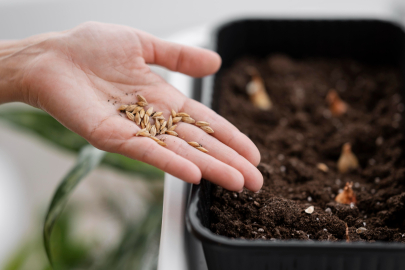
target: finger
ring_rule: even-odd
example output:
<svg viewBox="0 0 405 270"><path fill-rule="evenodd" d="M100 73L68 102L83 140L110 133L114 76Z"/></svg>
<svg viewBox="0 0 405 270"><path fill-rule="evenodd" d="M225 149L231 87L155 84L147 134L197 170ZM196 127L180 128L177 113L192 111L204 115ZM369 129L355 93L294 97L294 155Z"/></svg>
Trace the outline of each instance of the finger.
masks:
<svg viewBox="0 0 405 270"><path fill-rule="evenodd" d="M219 68L221 64L221 57L215 52L200 48L187 46L170 42L163 40L141 31L138 32L143 50L143 54L145 61L149 64L155 64L163 66L173 71L177 71L195 77L202 77L216 72Z"/></svg>
<svg viewBox="0 0 405 270"><path fill-rule="evenodd" d="M244 179L244 186L248 189L254 191L260 190L263 184L263 177L259 170L254 166L246 159L240 155L234 150L208 134L196 126L185 123L179 123L176 129L176 132L181 135L178 135L187 142L194 141L200 143L203 147L209 151L207 154L233 167L239 171L243 175Z"/></svg>
<svg viewBox="0 0 405 270"><path fill-rule="evenodd" d="M130 158L144 162L156 167L164 171L189 183L199 184L201 177L201 171L195 164L185 158L180 156L161 146L151 139L146 137L136 137L135 134L141 129L135 123L117 115L114 117L109 117L102 121L100 125L95 128L91 128L88 133L87 140L96 147L105 151L121 154Z"/></svg>
<svg viewBox="0 0 405 270"><path fill-rule="evenodd" d="M185 102L182 110L188 113L193 118L197 121L205 121L210 123L210 127L215 131L211 135L230 147L249 161L256 167L260 162L260 153L256 146L246 135L242 133L233 125L221 116L212 110L200 103L194 100L189 99Z"/></svg>
<svg viewBox="0 0 405 270"><path fill-rule="evenodd" d="M178 137L167 135L160 135L159 137L167 143L167 148L171 150L181 156L187 159L199 167L202 174L203 178L208 180L229 190L234 191L239 191L243 188L244 184L244 180L243 176L239 171L232 167L215 158L200 151L194 148L189 146L186 141Z"/></svg>

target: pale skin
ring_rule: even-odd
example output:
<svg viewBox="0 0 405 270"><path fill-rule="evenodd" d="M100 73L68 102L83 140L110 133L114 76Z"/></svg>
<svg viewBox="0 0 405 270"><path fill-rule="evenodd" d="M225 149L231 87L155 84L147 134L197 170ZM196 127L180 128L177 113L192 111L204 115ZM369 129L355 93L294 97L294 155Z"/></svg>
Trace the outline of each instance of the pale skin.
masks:
<svg viewBox="0 0 405 270"><path fill-rule="evenodd" d="M202 177L229 190L240 191L245 187L250 190L257 191L262 187L263 177L256 167L260 161L260 153L251 140L230 123L210 109L195 100L189 99L159 76L151 71L148 64L154 64L195 77L201 77L217 72L222 61L216 53L203 49L171 43L130 27L90 22L64 32L43 34L18 41L0 41L0 104L14 101L23 102L46 111L66 127L85 138L89 143L102 150L121 154L133 159L139 160L154 166L189 183L199 183ZM166 147L161 146L149 138L133 136L141 129L134 123L119 114L117 110L120 105L136 102L136 94L144 96L155 111L162 111L167 120L172 108L177 112L188 112L193 119L209 122L215 133L210 135L193 125L180 122L175 130L180 136L158 135L160 139L165 141ZM210 152L206 154L188 145L188 141L200 142Z"/></svg>

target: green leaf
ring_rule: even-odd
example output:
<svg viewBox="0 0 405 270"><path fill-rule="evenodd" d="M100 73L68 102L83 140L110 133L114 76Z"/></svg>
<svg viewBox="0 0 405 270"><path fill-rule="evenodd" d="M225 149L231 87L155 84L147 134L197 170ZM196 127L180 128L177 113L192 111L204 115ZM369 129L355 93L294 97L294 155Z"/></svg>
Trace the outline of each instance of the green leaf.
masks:
<svg viewBox="0 0 405 270"><path fill-rule="evenodd" d="M88 144L86 140L80 136L66 128L56 120L48 114L39 110L31 110L29 111L12 111L0 112L0 118L20 128L26 129L38 135L42 138L58 146L71 151L78 152L84 146ZM105 158L103 159L103 163L125 172L138 174L150 180L157 179L163 179L164 172L152 166L139 161L134 160L118 154L111 153L107 153Z"/></svg>
<svg viewBox="0 0 405 270"><path fill-rule="evenodd" d="M76 164L59 185L53 197L45 219L43 233L45 249L51 265L54 266L50 247L52 231L56 221L61 214L65 206L70 195L78 183L100 163L105 153L89 145L87 145L81 150Z"/></svg>

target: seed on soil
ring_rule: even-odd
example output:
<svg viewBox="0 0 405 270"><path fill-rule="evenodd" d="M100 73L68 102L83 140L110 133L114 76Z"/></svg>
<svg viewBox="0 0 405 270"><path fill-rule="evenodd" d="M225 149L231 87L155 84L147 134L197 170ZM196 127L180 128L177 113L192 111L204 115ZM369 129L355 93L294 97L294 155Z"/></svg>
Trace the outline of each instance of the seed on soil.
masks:
<svg viewBox="0 0 405 270"><path fill-rule="evenodd" d="M318 169L326 173L326 171L327 173L329 169L327 165L323 163L318 163L317 166Z"/></svg>
<svg viewBox="0 0 405 270"><path fill-rule="evenodd" d="M329 105L329 109L331 112L333 116L337 117L342 115L346 113L347 111L347 104L341 100L336 90L332 89L328 92L326 99Z"/></svg>
<svg viewBox="0 0 405 270"><path fill-rule="evenodd" d="M347 223L345 223L346 231L345 229L346 235L346 242L350 242L349 229Z"/></svg>
<svg viewBox="0 0 405 270"><path fill-rule="evenodd" d="M146 115L151 116L151 115L153 111L153 107L151 107L146 111Z"/></svg>
<svg viewBox="0 0 405 270"><path fill-rule="evenodd" d="M119 111L123 111L127 109L126 108L130 105L121 105L118 109Z"/></svg>
<svg viewBox="0 0 405 270"><path fill-rule="evenodd" d="M195 120L193 118L189 117L182 117L182 122L189 123L190 124L194 124L195 122Z"/></svg>
<svg viewBox="0 0 405 270"><path fill-rule="evenodd" d="M156 127L154 124L150 129L150 131L149 131L151 135L152 136L154 136L152 137L156 136Z"/></svg>
<svg viewBox="0 0 405 270"><path fill-rule="evenodd" d="M312 214L314 211L314 206L311 206L306 209L305 210L306 213L308 214Z"/></svg>
<svg viewBox="0 0 405 270"><path fill-rule="evenodd" d="M170 131L174 131L176 129L177 125L173 125L167 130Z"/></svg>
<svg viewBox="0 0 405 270"><path fill-rule="evenodd" d="M166 130L166 132L165 133L169 135L176 136L178 136L177 132L173 131Z"/></svg>
<svg viewBox="0 0 405 270"><path fill-rule="evenodd" d="M195 148L205 153L208 153L209 151L203 147L199 146L201 147L197 147Z"/></svg>
<svg viewBox="0 0 405 270"><path fill-rule="evenodd" d="M198 147L202 146L198 143L193 141L192 142L188 142L188 144L194 147Z"/></svg>
<svg viewBox="0 0 405 270"><path fill-rule="evenodd" d="M255 206L260 207L260 203L256 201L253 202L253 203Z"/></svg>
<svg viewBox="0 0 405 270"><path fill-rule="evenodd" d="M360 227L356 229L356 233L359 234L365 233L367 230L367 229L363 227Z"/></svg>
<svg viewBox="0 0 405 270"><path fill-rule="evenodd" d="M181 121L182 119L182 117L174 117L172 121L173 124L175 124Z"/></svg>
<svg viewBox="0 0 405 270"><path fill-rule="evenodd" d="M160 140L158 140L157 143L162 146L166 146L168 145L164 142Z"/></svg>
<svg viewBox="0 0 405 270"><path fill-rule="evenodd" d="M138 132L136 135L137 136L150 137L150 133L145 129L143 129L139 131Z"/></svg>
<svg viewBox="0 0 405 270"><path fill-rule="evenodd" d="M173 123L172 121L172 117L170 114L169 119L167 123L167 128L170 129Z"/></svg>
<svg viewBox="0 0 405 270"><path fill-rule="evenodd" d="M180 112L176 114L176 117L190 117L190 115L184 112Z"/></svg>
<svg viewBox="0 0 405 270"><path fill-rule="evenodd" d="M139 113L140 113L140 117L143 118L145 114L145 110L142 108Z"/></svg>
<svg viewBox="0 0 405 270"><path fill-rule="evenodd" d="M332 213L331 208L326 208L325 211L327 213Z"/></svg>
<svg viewBox="0 0 405 270"><path fill-rule="evenodd" d="M338 161L337 166L340 173L346 173L353 170L357 169L359 167L359 163L357 158L351 150L351 145L350 143L346 143L342 146L342 150L341 155Z"/></svg>
<svg viewBox="0 0 405 270"><path fill-rule="evenodd" d="M135 116L135 123L138 125L140 125L141 121L141 118L139 112L137 112Z"/></svg>
<svg viewBox="0 0 405 270"><path fill-rule="evenodd" d="M272 109L273 105L271 100L269 96L266 91L263 79L256 68L252 66L248 66L246 69L247 73L252 77L251 81L246 85L246 91L250 98L250 99L254 106L262 110L268 110Z"/></svg>
<svg viewBox="0 0 405 270"><path fill-rule="evenodd" d="M356 197L354 192L352 188L353 184L353 182L347 182L345 186L343 191L338 194L335 199L335 201L339 203L351 205L349 204L353 203L353 206L356 202Z"/></svg>
<svg viewBox="0 0 405 270"><path fill-rule="evenodd" d="M138 105L129 105L125 110L130 112L134 111L137 106Z"/></svg>
<svg viewBox="0 0 405 270"><path fill-rule="evenodd" d="M203 121L197 121L195 124L200 127L203 126L209 126L210 124L210 123Z"/></svg>
<svg viewBox="0 0 405 270"><path fill-rule="evenodd" d="M173 118L175 118L177 114L172 108L171 110L171 114Z"/></svg>
<svg viewBox="0 0 405 270"><path fill-rule="evenodd" d="M211 127L207 126L202 126L201 129L205 131L205 132L210 134L214 133L214 131Z"/></svg>
<svg viewBox="0 0 405 270"><path fill-rule="evenodd" d="M264 232L264 229L263 228L259 228L258 231L259 232Z"/></svg>
<svg viewBox="0 0 405 270"><path fill-rule="evenodd" d="M129 120L130 119L131 121L135 121L133 120L135 119L133 114L127 111L126 110L126 114Z"/></svg>

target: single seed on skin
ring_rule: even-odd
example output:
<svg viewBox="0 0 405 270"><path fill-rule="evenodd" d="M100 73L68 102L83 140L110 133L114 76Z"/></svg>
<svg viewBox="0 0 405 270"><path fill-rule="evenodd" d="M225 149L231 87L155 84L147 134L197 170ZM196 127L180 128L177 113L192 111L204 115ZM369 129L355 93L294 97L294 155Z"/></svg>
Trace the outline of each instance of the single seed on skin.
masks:
<svg viewBox="0 0 405 270"><path fill-rule="evenodd" d="M166 130L168 131L164 132L169 135L176 136L178 136L177 132L173 131Z"/></svg>
<svg viewBox="0 0 405 270"><path fill-rule="evenodd" d="M312 214L314 211L314 206L311 206L306 209L305 210L306 213L308 214Z"/></svg>
<svg viewBox="0 0 405 270"><path fill-rule="evenodd" d="M167 130L170 131L174 131L177 126L178 125L174 125L172 126Z"/></svg>
<svg viewBox="0 0 405 270"><path fill-rule="evenodd" d="M172 117L175 118L177 114L172 108L171 113Z"/></svg>
<svg viewBox="0 0 405 270"><path fill-rule="evenodd" d="M318 169L326 173L327 171L328 173L328 166L326 164L322 163L318 163L317 166Z"/></svg>
<svg viewBox="0 0 405 270"><path fill-rule="evenodd" d="M155 119L155 124L157 132L160 131L160 122L159 121Z"/></svg>
<svg viewBox="0 0 405 270"><path fill-rule="evenodd" d="M195 124L200 127L203 126L209 126L210 124L210 123L203 121L197 121Z"/></svg>
<svg viewBox="0 0 405 270"><path fill-rule="evenodd" d="M146 126L149 122L149 115L145 114L143 118L144 123Z"/></svg>
<svg viewBox="0 0 405 270"><path fill-rule="evenodd" d="M194 124L195 122L195 120L193 118L189 117L182 117L182 122L189 123L190 124Z"/></svg>
<svg viewBox="0 0 405 270"><path fill-rule="evenodd" d="M208 153L209 151L203 147L200 146L195 148L205 153Z"/></svg>
<svg viewBox="0 0 405 270"><path fill-rule="evenodd" d="M131 113L127 111L126 110L126 114L129 120L130 119L132 121L134 121L134 115Z"/></svg>
<svg viewBox="0 0 405 270"><path fill-rule="evenodd" d="M139 131L136 135L137 136L150 137L150 136L149 132L145 129L143 129Z"/></svg>
<svg viewBox="0 0 405 270"><path fill-rule="evenodd" d="M141 121L141 118L139 112L137 112L135 116L135 123L138 125L140 125Z"/></svg>
<svg viewBox="0 0 405 270"><path fill-rule="evenodd" d="M138 106L136 105L130 105L124 110L131 112Z"/></svg>
<svg viewBox="0 0 405 270"><path fill-rule="evenodd" d="M126 108L129 106L127 105L121 105L118 109L119 111L123 111L127 109Z"/></svg>
<svg viewBox="0 0 405 270"><path fill-rule="evenodd" d="M162 146L166 146L168 145L164 142L159 140L160 141L157 141L158 144Z"/></svg>
<svg viewBox="0 0 405 270"><path fill-rule="evenodd" d="M196 142L192 141L193 142L188 142L188 144L194 147L200 147L200 144Z"/></svg>
<svg viewBox="0 0 405 270"><path fill-rule="evenodd" d="M145 114L145 110L142 108L140 111L140 117L143 118Z"/></svg>
<svg viewBox="0 0 405 270"><path fill-rule="evenodd" d="M150 138L157 142L157 141L161 141L159 139L154 136L151 136Z"/></svg>
<svg viewBox="0 0 405 270"><path fill-rule="evenodd" d="M173 124L175 124L181 121L182 119L182 117L177 117L173 118L173 122L172 120Z"/></svg>
<svg viewBox="0 0 405 270"><path fill-rule="evenodd" d="M165 126L162 130L161 128L160 134L166 134L164 133L168 130L167 129Z"/></svg>
<svg viewBox="0 0 405 270"><path fill-rule="evenodd" d="M146 97L145 99L142 95L137 95L138 101L142 101L146 103L147 103Z"/></svg>
<svg viewBox="0 0 405 270"><path fill-rule="evenodd" d="M156 126L155 125L150 128L150 132L151 136L156 136Z"/></svg>
<svg viewBox="0 0 405 270"><path fill-rule="evenodd" d="M167 128L170 129L173 123L172 122L172 117L171 114L167 123Z"/></svg>
<svg viewBox="0 0 405 270"><path fill-rule="evenodd" d="M150 107L146 112L146 113L149 117L151 115L153 111L153 107Z"/></svg>
<svg viewBox="0 0 405 270"><path fill-rule="evenodd" d="M155 118L161 116L162 116L163 112L155 112L152 117Z"/></svg>
<svg viewBox="0 0 405 270"><path fill-rule="evenodd" d="M142 120L141 122L141 128L144 129L146 128L146 126Z"/></svg>
<svg viewBox="0 0 405 270"><path fill-rule="evenodd" d="M190 117L190 115L184 112L179 112L181 113L177 113L176 116L177 117Z"/></svg>
<svg viewBox="0 0 405 270"><path fill-rule="evenodd" d="M201 129L210 134L213 133L214 133L214 131L211 127L207 126L202 126Z"/></svg>

